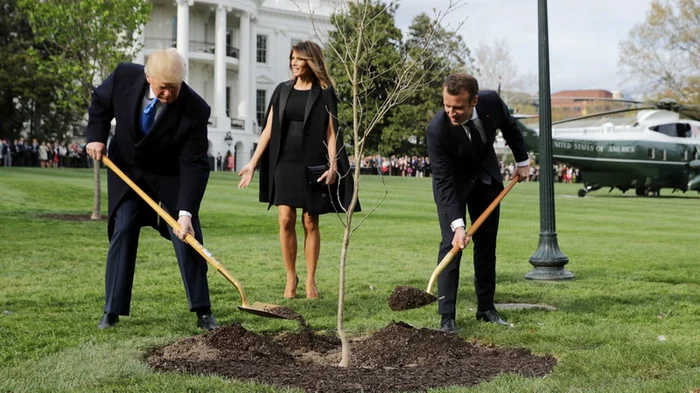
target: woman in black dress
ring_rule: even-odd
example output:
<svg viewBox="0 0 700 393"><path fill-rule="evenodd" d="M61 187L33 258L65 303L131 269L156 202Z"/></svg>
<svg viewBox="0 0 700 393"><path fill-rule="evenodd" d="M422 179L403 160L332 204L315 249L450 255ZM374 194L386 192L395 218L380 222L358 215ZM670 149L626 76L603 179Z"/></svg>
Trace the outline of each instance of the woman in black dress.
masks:
<svg viewBox="0 0 700 393"><path fill-rule="evenodd" d="M296 270L297 240L295 227L297 214L297 209L301 208L304 233L304 253L307 267L306 298L318 298L315 274L320 250L319 214L333 212L342 212L349 204L353 188L351 176L344 176L349 170L349 164L337 126L337 100L321 49L316 43L305 41L295 44L290 53L290 68L293 78L277 86L271 98L266 123L251 161L238 173L241 178L238 188L245 188L250 184L256 168L260 162L260 201L278 206L281 247L286 270L285 298L295 298L298 281Z"/></svg>

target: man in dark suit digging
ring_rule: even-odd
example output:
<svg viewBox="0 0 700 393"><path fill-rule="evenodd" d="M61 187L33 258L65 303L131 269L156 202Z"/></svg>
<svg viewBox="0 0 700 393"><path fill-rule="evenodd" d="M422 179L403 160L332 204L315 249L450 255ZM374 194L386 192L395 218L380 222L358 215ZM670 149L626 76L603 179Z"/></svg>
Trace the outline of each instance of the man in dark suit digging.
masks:
<svg viewBox="0 0 700 393"><path fill-rule="evenodd" d="M434 116L427 128L427 136L431 168L433 176L433 192L437 207L442 238L438 256L438 262L457 244L463 249L466 244L465 218L467 208L470 219L473 223L503 189L503 185L497 157L493 146L498 128L513 153L518 166L517 173L524 179L528 174L528 157L525 145L516 121L510 114L506 105L495 91L479 91L478 82L474 77L465 73L449 75L443 86L443 98L444 108ZM499 219L499 208L497 207L474 235L474 283L478 304L476 319L492 323L507 325L495 309L494 298L496 279L496 243ZM456 300L459 280L460 252L438 277L439 312L441 316L441 330L455 333Z"/></svg>
<svg viewBox="0 0 700 393"><path fill-rule="evenodd" d="M182 231L174 231L163 221L158 221L156 213L114 173L108 171L108 189L109 211L108 234L110 242L106 266L106 299L103 315L97 327L103 329L110 328L118 322L120 315L129 315L133 280L140 229L144 226L151 226L159 230L161 235L171 240L174 247L190 308L197 316L197 326L209 331L218 327L210 308L206 261L182 240L189 233L202 243L202 236L198 213L209 175L207 125L210 109L206 102L184 82L187 67L184 58L172 48L150 53L146 66L128 63L121 63L104 82L93 91L89 114L86 151L94 159L100 160L105 152L112 119L116 119L115 133L110 142L108 157L140 187L172 215L177 217Z"/></svg>

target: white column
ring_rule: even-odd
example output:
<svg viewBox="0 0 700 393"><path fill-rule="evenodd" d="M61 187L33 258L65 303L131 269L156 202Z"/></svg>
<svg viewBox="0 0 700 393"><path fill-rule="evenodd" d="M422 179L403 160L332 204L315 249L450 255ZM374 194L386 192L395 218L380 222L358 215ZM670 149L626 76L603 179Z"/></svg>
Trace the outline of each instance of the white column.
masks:
<svg viewBox="0 0 700 393"><path fill-rule="evenodd" d="M251 130L253 133L257 133L258 129L257 123L253 128L253 124L257 122L256 117L256 108L257 102L256 98L257 78L257 18L255 18L251 24L250 44L251 52L250 64L251 68L250 76L249 104L250 103L248 108L250 121L247 124L247 130ZM268 44L269 46L269 39Z"/></svg>
<svg viewBox="0 0 700 393"><path fill-rule="evenodd" d="M290 78L291 74L289 68L289 51L291 48L291 42L288 35L288 31L284 29L276 30L274 53L268 50L268 55L271 55L274 62L270 64L274 74L275 74L276 80L285 80Z"/></svg>
<svg viewBox="0 0 700 393"><path fill-rule="evenodd" d="M269 47L268 56L270 67L274 76L273 79L278 80L284 80L284 78L278 78L277 71L278 70L285 65L288 65L288 56L287 47L282 44L282 37L286 36L283 29L275 29L273 37L268 39L268 45Z"/></svg>
<svg viewBox="0 0 700 393"><path fill-rule="evenodd" d="M187 64L189 64L188 58L189 48L189 6L193 4L193 0L177 0L177 49L183 56ZM186 81L190 78L187 72L185 79Z"/></svg>
<svg viewBox="0 0 700 393"><path fill-rule="evenodd" d="M215 53L214 76L214 116L217 120L217 128L230 128L230 121L226 115L226 27L227 11L226 7L219 5L216 10L215 39Z"/></svg>
<svg viewBox="0 0 700 393"><path fill-rule="evenodd" d="M246 125L246 131L250 131L248 108L249 108L250 74L251 55L250 42L250 14L242 12L240 18L240 47L238 63L239 63L238 76L238 110L237 117L245 121Z"/></svg>
<svg viewBox="0 0 700 393"><path fill-rule="evenodd" d="M135 55L134 62L138 64L145 64L145 56L144 52L145 46L145 25L141 25L140 28L141 31L138 37L138 40L141 45L141 48L137 54Z"/></svg>

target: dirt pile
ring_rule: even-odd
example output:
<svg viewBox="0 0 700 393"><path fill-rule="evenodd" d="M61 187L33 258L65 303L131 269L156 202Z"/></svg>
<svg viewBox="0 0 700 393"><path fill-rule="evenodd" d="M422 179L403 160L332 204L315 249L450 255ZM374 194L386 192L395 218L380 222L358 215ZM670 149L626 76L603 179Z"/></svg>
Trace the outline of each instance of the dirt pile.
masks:
<svg viewBox="0 0 700 393"><path fill-rule="evenodd" d="M499 348L466 341L456 335L428 329L416 329L402 322L393 322L367 338L351 341L353 360L350 368L337 367L340 356L340 341L335 337L320 335L307 328L295 333L271 336L248 332L239 324L229 325L196 337L183 339L165 347L152 350L146 356L148 363L158 369L194 373L213 373L239 380L252 380L282 387L291 386L301 388L308 392L368 392L425 391L430 388L458 385L467 386L490 380L500 373L515 373L530 377L543 377L557 364L553 356L537 356L524 349Z"/></svg>
<svg viewBox="0 0 700 393"><path fill-rule="evenodd" d="M399 286L393 290L388 299L388 305L392 311L399 311L417 308L427 305L437 300L437 297L425 291L416 288L405 286Z"/></svg>

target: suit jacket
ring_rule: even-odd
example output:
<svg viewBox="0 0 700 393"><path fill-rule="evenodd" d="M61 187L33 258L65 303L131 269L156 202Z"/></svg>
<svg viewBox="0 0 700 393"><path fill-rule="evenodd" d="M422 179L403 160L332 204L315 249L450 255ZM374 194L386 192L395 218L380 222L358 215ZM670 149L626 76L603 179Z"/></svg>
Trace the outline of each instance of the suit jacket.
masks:
<svg viewBox="0 0 700 393"><path fill-rule="evenodd" d="M450 222L463 217L461 213L474 183L485 170L496 182L502 182L498 160L493 146L496 136L496 130L500 129L517 162L526 161L528 157L525 144L516 121L511 115L506 105L494 90L479 91L479 99L476 109L488 140L489 151L483 160L479 160L462 125L453 126L443 108L434 116L427 128L427 139L432 173L434 198L438 208L438 213Z"/></svg>
<svg viewBox="0 0 700 393"><path fill-rule="evenodd" d="M164 109L147 135L143 135L140 126L143 98L149 88L142 65L122 62L102 84L93 91L87 130L87 142L97 141L107 143L112 119L116 119L116 128L109 145L108 155L113 162L172 215L177 216L179 210L185 210L197 217L209 175L207 125L211 109L201 97L183 82L178 98ZM114 226L114 213L121 200L129 190L129 186L109 170L108 183L109 217L108 234L111 239ZM141 226L150 225L160 230L161 235L169 239L166 222L157 223L156 212Z"/></svg>
<svg viewBox="0 0 700 393"><path fill-rule="evenodd" d="M338 128L337 115L337 98L333 88L322 89L319 83L314 82L307 100L305 107L303 139L304 149L303 155L305 167L328 164L328 150L326 144L326 130L330 119L336 131L336 139L338 172L344 176L329 188L313 184L309 179L306 170L306 210L312 215L316 215L343 210L349 206L353 190L353 181L347 154L345 150L342 135ZM269 144L260 161L260 180L259 197L261 202L268 202L268 210L272 203L275 190L274 175L282 143L282 127L284 123L284 111L295 81L292 80L279 84L274 91L267 111L273 110L272 126ZM360 211L359 201L354 211Z"/></svg>

